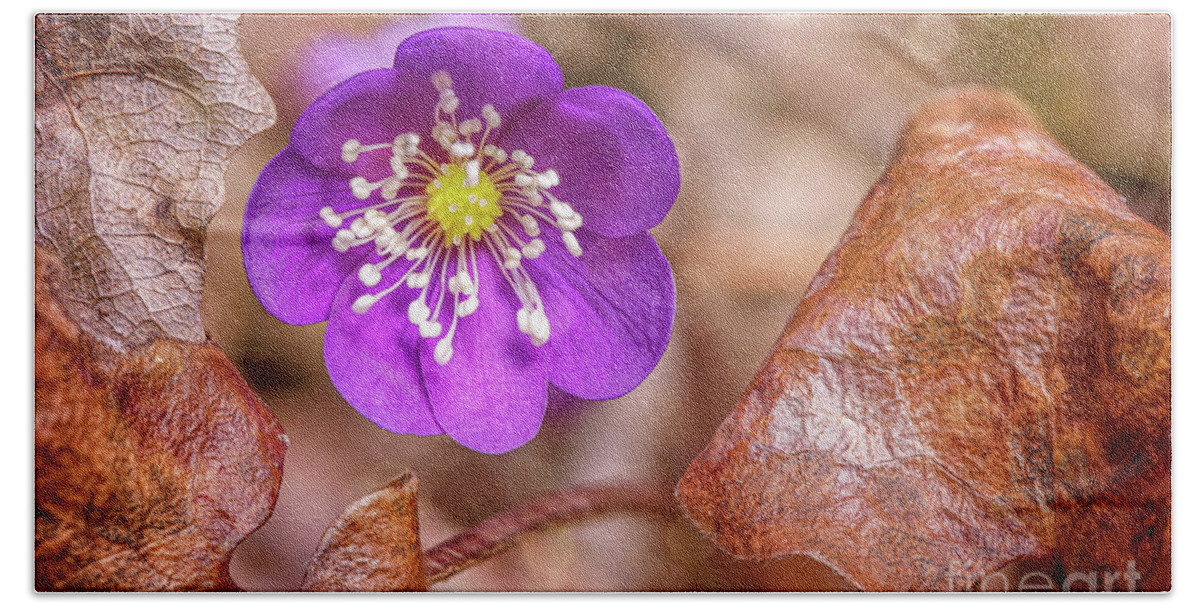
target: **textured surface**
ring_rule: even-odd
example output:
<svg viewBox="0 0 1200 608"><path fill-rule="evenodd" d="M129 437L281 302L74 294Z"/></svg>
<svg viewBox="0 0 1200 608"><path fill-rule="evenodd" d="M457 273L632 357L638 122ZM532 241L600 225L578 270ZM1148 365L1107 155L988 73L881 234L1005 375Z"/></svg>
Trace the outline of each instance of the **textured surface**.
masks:
<svg viewBox="0 0 1200 608"><path fill-rule="evenodd" d="M326 531L316 552L309 564L302 589L309 591L425 591L426 586L417 516L417 479L412 473L406 473L390 482L386 487L361 499L346 509Z"/></svg>
<svg viewBox="0 0 1200 608"><path fill-rule="evenodd" d="M235 545L267 519L274 504L281 479L286 439L276 419L245 383L214 344L161 340L119 354L88 336L62 309L58 297L66 272L55 255L38 250L35 329L35 512L36 589L43 590L191 590L232 588L226 568Z"/></svg>
<svg viewBox="0 0 1200 608"><path fill-rule="evenodd" d="M1163 234L1128 211L1119 196L1048 137L1017 99L988 89L948 93L928 103L909 124L890 168L867 196L839 245L822 266L770 358L704 452L693 462L678 486L678 497L701 530L738 557L762 559L800 552L819 558L865 590L961 589L1015 559L1030 558L1057 575L1123 571L1132 559L1141 575L1138 589L1170 588L1170 242Z"/></svg>
<svg viewBox="0 0 1200 608"><path fill-rule="evenodd" d="M223 177L228 155L251 135L271 125L275 109L266 91L250 74L238 50L234 16L168 15L44 15L37 17L35 45L36 241L64 258L71 288L63 294L63 305L87 333L114 347L144 344L158 337L203 342L200 314L205 226L223 200Z"/></svg>

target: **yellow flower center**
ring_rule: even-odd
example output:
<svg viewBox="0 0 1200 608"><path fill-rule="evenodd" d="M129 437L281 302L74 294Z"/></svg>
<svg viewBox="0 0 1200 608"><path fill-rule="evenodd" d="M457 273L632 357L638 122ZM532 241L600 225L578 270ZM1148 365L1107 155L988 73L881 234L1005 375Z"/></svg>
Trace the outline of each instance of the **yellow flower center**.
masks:
<svg viewBox="0 0 1200 608"><path fill-rule="evenodd" d="M467 234L475 241L480 241L483 233L502 212L500 201L500 193L486 173L480 170L471 186L467 171L459 164L444 166L442 175L430 182L424 190L428 197L426 214L440 225L444 235L444 244L449 245Z"/></svg>

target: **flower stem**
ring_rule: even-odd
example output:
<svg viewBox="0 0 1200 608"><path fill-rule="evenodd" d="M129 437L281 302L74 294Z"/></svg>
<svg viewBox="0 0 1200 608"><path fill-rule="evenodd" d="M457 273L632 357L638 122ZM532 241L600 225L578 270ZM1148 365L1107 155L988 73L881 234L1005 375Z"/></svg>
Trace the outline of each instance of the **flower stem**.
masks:
<svg viewBox="0 0 1200 608"><path fill-rule="evenodd" d="M659 489L636 485L613 485L609 486L580 486L547 494L502 512L424 552L425 568L428 584L440 582L459 572L510 549L524 536L533 532L565 524L579 522L601 515L616 512L639 512L668 517L676 515L677 508L670 496Z"/></svg>

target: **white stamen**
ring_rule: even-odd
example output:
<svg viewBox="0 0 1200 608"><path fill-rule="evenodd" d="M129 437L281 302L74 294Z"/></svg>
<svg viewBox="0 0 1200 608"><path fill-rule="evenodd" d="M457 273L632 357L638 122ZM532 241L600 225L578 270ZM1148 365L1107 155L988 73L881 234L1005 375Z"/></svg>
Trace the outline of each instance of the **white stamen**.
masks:
<svg viewBox="0 0 1200 608"><path fill-rule="evenodd" d="M477 296L472 296L456 305L456 315L461 318L468 316L476 311L479 305L479 300Z"/></svg>
<svg viewBox="0 0 1200 608"><path fill-rule="evenodd" d="M331 207L325 206L319 212L320 217L324 220L326 224L332 228L338 228L343 224L343 219L335 213Z"/></svg>
<svg viewBox="0 0 1200 608"><path fill-rule="evenodd" d="M440 323L433 321L426 321L419 324L419 334L425 338L431 338L440 335L442 331L442 326Z"/></svg>
<svg viewBox="0 0 1200 608"><path fill-rule="evenodd" d="M573 231L582 226L582 217L579 213L574 213L568 217L560 217L557 222L559 228L564 231Z"/></svg>
<svg viewBox="0 0 1200 608"><path fill-rule="evenodd" d="M459 132L465 136L469 137L483 130L483 125L480 119L476 118L471 118L460 123L459 128Z"/></svg>
<svg viewBox="0 0 1200 608"><path fill-rule="evenodd" d="M562 201L556 199L552 199L549 207L551 212L558 218L569 218L574 214L574 210L570 206L570 205Z"/></svg>
<svg viewBox="0 0 1200 608"><path fill-rule="evenodd" d="M363 284L368 287L373 286L379 283L382 277L378 268L372 264L365 264L359 268L358 277Z"/></svg>
<svg viewBox="0 0 1200 608"><path fill-rule="evenodd" d="M521 187L526 187L532 185L534 181L534 177L529 174L525 173L518 173L513 179L515 184Z"/></svg>
<svg viewBox="0 0 1200 608"><path fill-rule="evenodd" d="M409 250L405 254L406 259L411 260L415 260L422 259L428 255L429 251L426 247L420 247L418 248Z"/></svg>
<svg viewBox="0 0 1200 608"><path fill-rule="evenodd" d="M431 311L426 304L422 297L412 301L408 308L408 320L415 325L420 325L424 323L428 320Z"/></svg>
<svg viewBox="0 0 1200 608"><path fill-rule="evenodd" d="M448 334L437 342L434 353L435 361L440 365L446 365L450 359L453 353L453 348L451 343L452 335Z"/></svg>
<svg viewBox="0 0 1200 608"><path fill-rule="evenodd" d="M537 184L539 188L547 189L559 185L559 177L556 171L550 169L536 176Z"/></svg>
<svg viewBox="0 0 1200 608"><path fill-rule="evenodd" d="M416 273L409 275L406 281L407 286L414 289L422 289L429 285L431 279L431 275L427 273Z"/></svg>
<svg viewBox="0 0 1200 608"><path fill-rule="evenodd" d="M524 257L530 259L536 259L545 249L545 244L543 240L535 238L521 248L521 252Z"/></svg>
<svg viewBox="0 0 1200 608"><path fill-rule="evenodd" d="M349 183L353 194L357 199L364 200L369 198L372 191L374 190L375 186L366 180L366 178L360 176L352 178Z"/></svg>
<svg viewBox="0 0 1200 608"><path fill-rule="evenodd" d="M573 232L563 232L562 237L563 244L572 255L579 258L583 252Z"/></svg>
<svg viewBox="0 0 1200 608"><path fill-rule="evenodd" d="M361 239L369 237L373 235L374 231L362 217L356 219L351 223L350 230L354 236Z"/></svg>
<svg viewBox="0 0 1200 608"><path fill-rule="evenodd" d="M501 122L501 117L492 104L485 104L482 108L481 113L489 128L495 128L499 126Z"/></svg>
<svg viewBox="0 0 1200 608"><path fill-rule="evenodd" d="M364 314L379 300L378 296L371 294L366 294L357 298L352 305L352 311L358 314Z"/></svg>
<svg viewBox="0 0 1200 608"><path fill-rule="evenodd" d="M543 309L537 308L530 314L529 323L529 335L534 346L540 346L544 344L548 341L550 333L550 328L548 319L545 314Z"/></svg>
<svg viewBox="0 0 1200 608"><path fill-rule="evenodd" d="M446 90L452 88L453 84L452 80L448 73L444 71L437 71L432 75L431 80L435 88L439 91Z"/></svg>
<svg viewBox="0 0 1200 608"><path fill-rule="evenodd" d="M453 156L463 158L467 158L473 156L475 152L475 147L471 144L467 142L456 142L450 146L449 153Z"/></svg>
<svg viewBox="0 0 1200 608"><path fill-rule="evenodd" d="M349 139L343 145L341 151L342 160L347 163L352 163L356 161L360 151L361 143L355 139Z"/></svg>
<svg viewBox="0 0 1200 608"><path fill-rule="evenodd" d="M478 186L480 178L480 161L476 158L464 163L463 167L466 174L466 177L463 182L464 187ZM474 203L473 197L477 195L470 195L469 200Z"/></svg>

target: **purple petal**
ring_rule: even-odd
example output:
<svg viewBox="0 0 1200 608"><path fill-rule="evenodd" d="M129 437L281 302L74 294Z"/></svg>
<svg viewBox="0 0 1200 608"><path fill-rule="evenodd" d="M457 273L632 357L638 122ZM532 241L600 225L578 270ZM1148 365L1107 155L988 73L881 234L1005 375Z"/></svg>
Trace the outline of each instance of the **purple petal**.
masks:
<svg viewBox="0 0 1200 608"><path fill-rule="evenodd" d="M556 169L562 183L551 190L554 195L569 204L582 215L585 228L610 237L628 236L648 229L660 223L676 199L680 185L679 163L674 146L660 121L644 103L626 92L606 87L594 86L568 90L536 107L502 134L497 143L506 150L522 149L534 156L536 170Z"/></svg>
<svg viewBox="0 0 1200 608"><path fill-rule="evenodd" d="M505 120L513 120L539 99L562 91L563 83L561 70L550 54L534 42L513 34L473 28L451 27L424 31L409 38L397 49L394 67L405 79L421 82L430 89L434 100L437 96L431 84L432 74L444 70L453 80L453 88L461 103L457 113L459 121L479 116L484 104L492 104Z"/></svg>
<svg viewBox="0 0 1200 608"><path fill-rule="evenodd" d="M429 141L439 94L431 80L435 72L444 71L450 75L460 103L456 116L461 120L479 116L483 105L489 103L506 119L514 118L537 99L562 90L562 75L550 54L534 43L513 34L468 28L443 28L422 32L407 39L396 51L393 69L365 72L345 81L319 98L298 118L290 140L310 162L323 169L346 175L362 175L374 180L387 173L387 151L366 153L352 166L342 161L341 148L348 139L356 139L365 145L390 142L401 133L414 132L422 137L422 149L440 156L444 153Z"/></svg>
<svg viewBox="0 0 1200 608"><path fill-rule="evenodd" d="M392 69L380 69L359 74L328 91L309 106L297 120L290 137L290 143L310 162L321 169L343 175L363 175L374 180L387 174L389 152L385 150L363 153L357 163L349 164L342 160L342 145L353 138L364 144L391 143L400 133L415 132L427 139L434 122L434 107L438 95L428 78L421 80L406 78ZM363 164L374 165L364 170Z"/></svg>
<svg viewBox="0 0 1200 608"><path fill-rule="evenodd" d="M516 328L517 299L490 257L484 255L479 258L479 308L472 314L459 320L453 342L453 354L446 365L439 365L432 357L437 339L422 340L421 367L436 421L451 437L466 447L485 453L502 453L523 445L537 434L547 402L546 374L540 349L531 345L529 338ZM448 329L449 323L443 317L443 325Z"/></svg>
<svg viewBox="0 0 1200 608"><path fill-rule="evenodd" d="M398 45L413 34L436 27L455 26L468 26L514 32L519 30L519 20L511 15L493 14L431 14L400 17L381 26L368 36L362 37L336 32L317 39L306 48L299 63L296 76L301 84L301 90L308 95L306 101L312 100L336 84L366 70L391 67Z"/></svg>
<svg viewBox="0 0 1200 608"><path fill-rule="evenodd" d="M262 171L248 198L242 233L243 262L251 288L264 307L281 321L292 324L309 324L327 319L331 303L343 279L354 272L367 252L354 250L344 254L338 252L330 245L335 232L318 217L321 207L329 206L339 211L364 205L352 196L346 180L325 175L308 163L292 147L285 147Z"/></svg>
<svg viewBox="0 0 1200 608"><path fill-rule="evenodd" d="M652 236L645 232L619 239L606 239L581 230L575 233L584 253L579 259L564 251L559 239L546 233L547 251L529 265L533 278L544 301L551 328L550 339L544 347L550 381L570 393L588 399L610 399L626 394L647 377L664 353L671 334L675 302L674 283L669 265Z"/></svg>
<svg viewBox="0 0 1200 608"><path fill-rule="evenodd" d="M346 280L334 301L325 338L324 349L326 364L331 380L339 392L357 411L380 427L391 432L421 435L432 435L445 433L435 421L423 386L418 361L419 337L416 327L407 320L407 308L413 293L403 286L381 299L363 314L352 312L351 305L363 293L377 293L400 277L404 269L398 268L385 274L384 281L374 288L366 288L356 279Z"/></svg>

